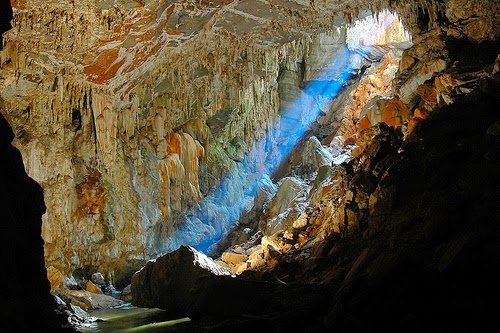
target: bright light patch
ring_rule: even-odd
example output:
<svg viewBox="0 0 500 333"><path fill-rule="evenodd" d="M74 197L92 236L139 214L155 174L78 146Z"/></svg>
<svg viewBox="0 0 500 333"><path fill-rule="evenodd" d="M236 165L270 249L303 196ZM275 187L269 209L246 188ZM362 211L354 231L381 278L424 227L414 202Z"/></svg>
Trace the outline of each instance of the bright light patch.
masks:
<svg viewBox="0 0 500 333"><path fill-rule="evenodd" d="M125 333L139 332L143 332L154 331L158 332L162 331L161 328L171 327L178 324L187 322L192 321L187 317L179 319L152 323L148 324L123 330L121 332Z"/></svg>
<svg viewBox="0 0 500 333"><path fill-rule="evenodd" d="M378 15L378 19L372 16L364 19L358 24L353 26L358 38L358 42L347 45L331 59L328 66L318 75L318 79L310 82L289 107L280 114L279 122L274 128L279 131L278 142L283 142L277 147L278 151L273 151L269 148L258 150L271 145L266 144L269 137L276 137L275 133L270 133L254 145L254 150L247 153L242 165L243 174L233 174L226 176L214 190L200 202L200 208L189 212L186 218L169 237L167 251L173 251L181 245L190 245L203 252L210 252L212 246L218 241L233 227L238 223L244 209L248 209L249 203L254 196L261 180L267 175L272 175L277 169L282 161L275 161L276 156L285 159L305 135L313 123L320 115L327 104L331 102L343 88L346 82L359 70L364 57L372 59L369 53L377 47L377 43L383 41L384 44L393 40L397 43L409 40L407 35L400 40L385 36L387 31L397 31L401 25L396 16L388 12L383 12ZM250 167L255 160L263 161L256 170ZM351 40L357 37L351 33ZM248 159L252 155L252 162Z"/></svg>

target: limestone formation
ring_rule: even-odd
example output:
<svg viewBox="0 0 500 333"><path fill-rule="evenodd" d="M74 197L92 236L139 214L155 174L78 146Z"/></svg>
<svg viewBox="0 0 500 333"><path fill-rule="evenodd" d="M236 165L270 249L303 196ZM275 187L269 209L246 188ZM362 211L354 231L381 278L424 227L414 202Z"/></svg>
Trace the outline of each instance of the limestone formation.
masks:
<svg viewBox="0 0 500 333"><path fill-rule="evenodd" d="M367 10L348 10L344 3L329 2L279 1L87 1L76 3L65 1L33 1L12 2L14 9L13 29L4 34L4 49L1 54L0 94L4 112L16 133L15 144L23 154L27 172L43 186L48 211L43 217L42 235L45 242L45 261L66 276L87 266L112 276L117 287L124 287L132 273L147 261L184 243L202 247L207 237L214 240L226 234L241 216L238 206L252 198L242 192L242 179L257 179L282 158L275 148L291 138L290 133L282 133L280 114L297 95L308 95L299 89L327 68L329 56L345 49L346 25L369 14ZM217 186L236 193L214 210L211 195ZM337 75L330 72L329 81Z"/></svg>
<svg viewBox="0 0 500 333"><path fill-rule="evenodd" d="M131 292L134 304L163 308L172 313L209 321L213 331L261 330L270 331L355 331L375 327L387 331L434 331L481 330L494 322L494 309L485 306L498 298L493 267L498 263L497 239L499 144L498 117L500 13L498 1L456 0L234 1L48 1L13 1L13 29L4 34L0 62L0 144L7 192L2 192L14 230L3 236L10 249L28 239L31 246L45 247L45 271L40 251L28 258L23 247L8 263L25 284L48 273L52 291L85 308L109 306L91 283L81 283L101 271L107 286L126 287L134 271L146 264L132 279ZM31 308L34 320L53 328L55 320L38 309L51 310L48 283L33 285L44 297ZM15 288L6 298L12 325L28 329L36 325L16 314L25 309L14 295L27 295ZM23 155L25 171L43 187L47 211L42 219L41 189L25 176L17 150L10 146L11 140ZM185 244L221 255L217 263ZM21 274L19 262L34 269L36 275ZM16 166L15 177L9 177L12 165ZM19 228L28 221L36 227ZM3 125L4 115L13 128Z"/></svg>

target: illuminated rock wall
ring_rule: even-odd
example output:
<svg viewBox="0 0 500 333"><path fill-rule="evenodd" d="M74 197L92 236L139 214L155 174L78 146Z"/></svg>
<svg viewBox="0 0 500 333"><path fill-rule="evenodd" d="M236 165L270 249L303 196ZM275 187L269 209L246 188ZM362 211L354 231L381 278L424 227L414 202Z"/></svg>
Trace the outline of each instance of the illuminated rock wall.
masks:
<svg viewBox="0 0 500 333"><path fill-rule="evenodd" d="M48 211L43 217L42 235L45 242L45 262L66 274L76 270L83 272L99 271L115 274L116 283L147 260L186 242L196 245L208 234L224 232L225 225L216 230L191 219L192 228L180 234L172 227L181 225L187 210L193 206L229 173L247 176L239 163L243 155L266 133L271 133L265 142L267 151L278 144L280 100L293 100L293 93L278 92L280 70L312 75L320 70L316 60L342 43L345 34L341 28L331 28L352 20L356 13L345 12L343 5L325 3L312 7L301 2L275 3L235 1L102 1L66 2L12 1L14 9L13 29L4 35L4 49L1 55L0 92L4 113L16 132L15 143L24 156L27 173L42 185ZM267 155L260 153L251 153L248 172L254 172ZM207 208L208 214L224 216L213 203ZM299 77L293 84L300 84L303 78ZM320 28L327 31L321 34L315 33Z"/></svg>

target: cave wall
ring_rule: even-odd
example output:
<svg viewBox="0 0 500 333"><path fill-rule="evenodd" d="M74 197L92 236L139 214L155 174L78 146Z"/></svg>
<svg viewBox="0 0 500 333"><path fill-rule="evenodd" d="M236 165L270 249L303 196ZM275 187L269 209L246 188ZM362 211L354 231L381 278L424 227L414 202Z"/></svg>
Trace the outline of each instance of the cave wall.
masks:
<svg viewBox="0 0 500 333"><path fill-rule="evenodd" d="M46 2L14 2L13 29L4 35L4 46L1 61L1 95L4 114L15 130L15 144L22 152L27 173L43 186L48 209L43 218L42 236L44 240L46 265L67 274L77 270L83 273L99 270L116 276L117 283L148 260L183 243L198 244L208 237L215 238L226 232L231 220L237 219L231 208L243 195L240 189L223 207L210 201L203 207L206 215L218 217L211 225L185 215L227 175L240 175L226 185L227 190L237 190L239 179L257 174L267 156L259 151L268 151L287 135L280 134L279 115L300 91L299 87L319 73L325 65L326 54L342 48L346 37L345 28L338 27L367 12L346 12L343 4L319 4L315 7L298 2L250 5L245 2L217 1L164 1L138 2L128 1ZM255 152L247 156L248 163L243 167L240 159L251 149ZM277 154L270 161L281 159Z"/></svg>
<svg viewBox="0 0 500 333"><path fill-rule="evenodd" d="M26 171L43 186L48 211L43 217L42 235L45 242L45 263L67 274L79 268L83 273L98 270L115 275L118 282L148 259L176 247L183 242L199 243L205 238L226 232L226 222L207 226L197 218L184 218L184 214L228 174L251 177L266 157L260 153L249 157L250 166L244 170L240 164L241 158L266 133L275 133L265 141L267 149L278 144L280 113L299 91L298 87L320 71L324 56L343 42L344 29L331 27L349 23L364 13L357 2L317 2L313 5L302 1L263 3L252 6L243 1L164 1L156 2L114 1L58 2L14 1L14 28L4 35L0 83L3 112L16 133L15 144L24 155ZM406 52L396 84L399 98L413 110L416 102L421 104L413 126L433 108L421 100L417 87L449 67L447 40L479 42L497 39L497 11L486 10L487 6L475 0L462 9L460 1L421 1L410 4L392 0L388 6L398 12L414 36L419 36L418 46ZM446 74L431 87L445 103L451 90ZM211 202L204 207L207 215L225 218L232 213ZM343 128L344 139L354 134L359 110L355 110ZM388 5L385 1L374 1L367 6L374 12ZM441 28L444 17L451 23ZM238 185L229 183L227 189L234 189ZM244 194L237 192L235 200Z"/></svg>

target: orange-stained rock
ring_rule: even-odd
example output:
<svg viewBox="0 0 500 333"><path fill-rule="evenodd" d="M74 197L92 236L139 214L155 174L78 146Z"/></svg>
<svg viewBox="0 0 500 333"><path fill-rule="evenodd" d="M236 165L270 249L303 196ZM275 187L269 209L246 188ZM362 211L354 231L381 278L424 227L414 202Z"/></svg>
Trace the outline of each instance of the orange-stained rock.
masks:
<svg viewBox="0 0 500 333"><path fill-rule="evenodd" d="M436 76L434 81L436 92L436 97L438 103L442 101L447 104L451 104L453 102L453 98L450 96L453 90L460 82L456 79L452 78L452 76L448 74L442 74L444 75Z"/></svg>
<svg viewBox="0 0 500 333"><path fill-rule="evenodd" d="M352 135L350 136L344 140L343 145L345 147L351 145L356 144L356 135Z"/></svg>
<svg viewBox="0 0 500 333"><path fill-rule="evenodd" d="M427 118L428 114L420 109L421 108L416 108L414 111L414 117L418 118L425 119Z"/></svg>
<svg viewBox="0 0 500 333"><path fill-rule="evenodd" d="M94 294L103 294L102 290L91 281L86 281L84 284L84 290L85 290Z"/></svg>
<svg viewBox="0 0 500 333"><path fill-rule="evenodd" d="M406 129L407 134L408 134L412 133L415 128L424 118L417 117L413 117L408 121L407 130Z"/></svg>
<svg viewBox="0 0 500 333"><path fill-rule="evenodd" d="M417 93L421 98L421 100L425 103L424 105L431 110L435 107L436 107L438 103L436 91L435 87L431 86L427 84L421 84L417 89Z"/></svg>
<svg viewBox="0 0 500 333"><path fill-rule="evenodd" d="M396 98L391 99L387 101L387 102L381 113L381 121L392 127L398 127L403 125L403 122L407 121L412 115L411 112L405 104L400 100Z"/></svg>
<svg viewBox="0 0 500 333"><path fill-rule="evenodd" d="M10 3L13 8L20 9L26 9L26 0L10 0Z"/></svg>
<svg viewBox="0 0 500 333"><path fill-rule="evenodd" d="M53 292L58 288L60 288L62 285L63 278L62 274L59 270L52 266L48 266L50 267L47 267L47 277L50 283L50 291Z"/></svg>
<svg viewBox="0 0 500 333"><path fill-rule="evenodd" d="M181 160L182 158L182 150L181 135L177 133L171 133L173 134L168 134L165 139L166 139L167 143L167 150L169 153L173 153L178 155Z"/></svg>
<svg viewBox="0 0 500 333"><path fill-rule="evenodd" d="M363 130L372 126L372 125L368 117L367 118L366 116L362 118L359 123L359 131L363 131Z"/></svg>
<svg viewBox="0 0 500 333"><path fill-rule="evenodd" d="M78 209L75 211L76 218L81 219L87 216L101 216L104 210L106 201L106 193L102 185L102 175L96 168L89 168L88 173L85 177L83 182L77 185L76 190L79 203Z"/></svg>
<svg viewBox="0 0 500 333"><path fill-rule="evenodd" d="M199 160L204 157L205 153L204 147L188 133L172 133L166 135L164 143L167 147L159 146L167 151L166 155L158 154L164 157L158 161L158 166L162 188L163 195L159 201L160 208L164 216L169 216L174 212L179 212L182 208L182 202L195 202L201 198L198 175L199 175Z"/></svg>
<svg viewBox="0 0 500 333"><path fill-rule="evenodd" d="M366 113L365 117L362 118L359 127L359 133L368 128L380 122L383 122L392 127L399 127L412 116L411 112L407 106L398 98L393 98L389 99L383 98L375 98L367 104Z"/></svg>
<svg viewBox="0 0 500 333"><path fill-rule="evenodd" d="M361 155L362 151L363 152L365 148L364 146L360 146L356 147L356 148L352 150L351 154L351 158L355 158Z"/></svg>
<svg viewBox="0 0 500 333"><path fill-rule="evenodd" d="M365 73L357 87L351 92L352 99L347 102L343 115L342 125L337 134L346 137L350 136L364 129L374 125L380 120L375 121L370 117L367 119L363 120L363 111L368 107L370 102L376 98L383 99L394 94L392 80L400 65L400 57L393 53L388 52L384 57L381 63L370 72Z"/></svg>

